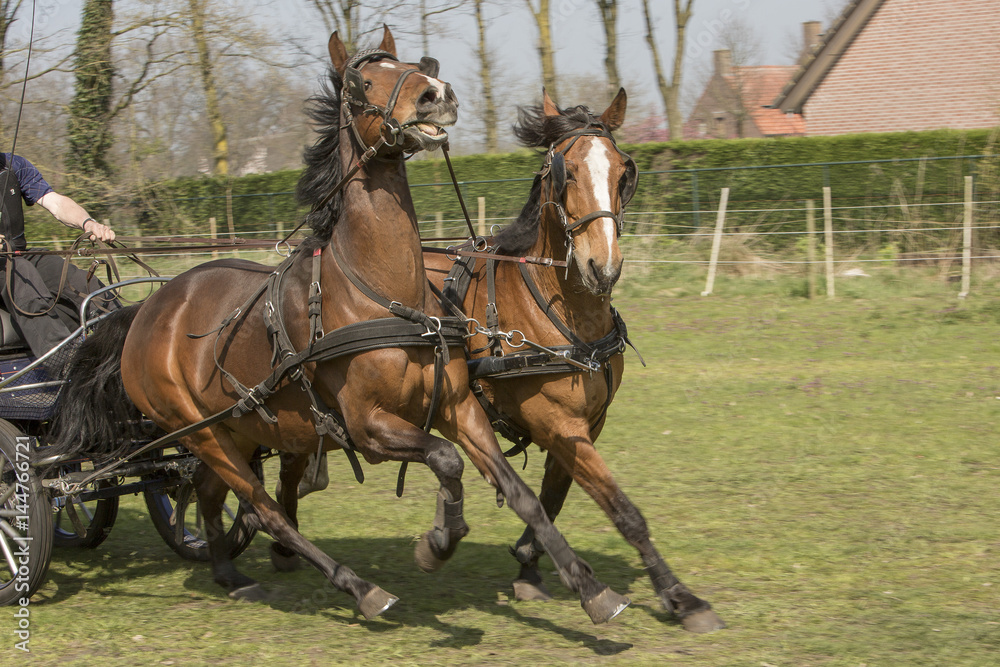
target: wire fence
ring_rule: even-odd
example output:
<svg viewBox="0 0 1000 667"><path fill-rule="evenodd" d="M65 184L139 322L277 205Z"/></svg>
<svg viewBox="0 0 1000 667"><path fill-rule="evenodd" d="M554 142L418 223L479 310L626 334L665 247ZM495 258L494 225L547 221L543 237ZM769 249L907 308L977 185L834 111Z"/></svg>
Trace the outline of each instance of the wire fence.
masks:
<svg viewBox="0 0 1000 667"><path fill-rule="evenodd" d="M641 171L639 190L628 211L621 243L627 264L640 267L668 264L709 265L713 241L718 244L717 266L738 275L803 271L802 266L828 262L843 270L852 265L892 264L898 266L933 265L945 272L957 271L965 253L969 262L984 263L1000 259L1000 167L995 156L967 155L951 157ZM211 222L222 238L232 229L236 236L248 238L279 238L297 225L305 211L295 206L292 191L242 195L230 218ZM459 183L478 234L488 234L515 219L528 195L531 177L494 181L464 181ZM426 183L412 185L421 236L426 239L468 236L466 221L459 215L452 183ZM220 255L207 251L158 257L156 262L181 269ZM175 235L208 236L206 221L178 221ZM273 264L281 259L272 251L238 251L240 257ZM723 187L730 195L721 232L717 236L714 223ZM141 234L140 220L114 220L116 228L128 236ZM226 215L225 197L207 197L222 216ZM830 189L830 206L823 210L823 188ZM970 176L975 184L970 196L962 186ZM966 224L971 228L971 242L965 245ZM810 235L810 217L818 231ZM252 225L246 212L255 211ZM826 218L830 220L828 231L822 229ZM53 239L54 246L69 242Z"/></svg>

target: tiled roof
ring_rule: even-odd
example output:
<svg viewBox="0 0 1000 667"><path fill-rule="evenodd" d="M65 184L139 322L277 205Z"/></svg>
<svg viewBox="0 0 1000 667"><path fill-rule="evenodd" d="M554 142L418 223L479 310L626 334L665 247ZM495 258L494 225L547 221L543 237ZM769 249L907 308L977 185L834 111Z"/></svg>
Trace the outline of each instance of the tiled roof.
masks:
<svg viewBox="0 0 1000 667"><path fill-rule="evenodd" d="M798 69L798 66L757 66L753 67L735 67L733 75L724 77L734 91L742 85L743 103L754 123L764 136L787 135L801 135L806 133L806 124L801 115L786 114L778 109L763 108L774 100Z"/></svg>

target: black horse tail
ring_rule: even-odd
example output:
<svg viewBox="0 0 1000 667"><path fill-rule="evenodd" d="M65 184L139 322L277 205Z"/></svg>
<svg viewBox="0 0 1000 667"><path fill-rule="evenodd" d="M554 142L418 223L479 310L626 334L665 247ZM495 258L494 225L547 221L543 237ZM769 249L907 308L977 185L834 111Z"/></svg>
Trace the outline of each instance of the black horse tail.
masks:
<svg viewBox="0 0 1000 667"><path fill-rule="evenodd" d="M52 421L48 442L52 446L45 451L45 455L84 455L100 460L110 459L123 455L141 434L142 415L126 393L121 374L122 354L127 333L138 312L140 304L117 310L100 322L80 346L69 365L66 385L62 388L55 417Z"/></svg>

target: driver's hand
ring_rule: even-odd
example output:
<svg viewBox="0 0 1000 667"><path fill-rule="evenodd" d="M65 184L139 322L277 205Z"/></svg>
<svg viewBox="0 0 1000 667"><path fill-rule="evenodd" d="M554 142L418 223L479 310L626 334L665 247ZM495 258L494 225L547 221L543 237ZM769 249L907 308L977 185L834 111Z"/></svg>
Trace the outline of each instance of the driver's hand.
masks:
<svg viewBox="0 0 1000 667"><path fill-rule="evenodd" d="M99 240L105 243L108 243L115 240L116 236L114 231L110 227L98 222L92 218L88 218L83 225L83 231L90 234L90 240Z"/></svg>

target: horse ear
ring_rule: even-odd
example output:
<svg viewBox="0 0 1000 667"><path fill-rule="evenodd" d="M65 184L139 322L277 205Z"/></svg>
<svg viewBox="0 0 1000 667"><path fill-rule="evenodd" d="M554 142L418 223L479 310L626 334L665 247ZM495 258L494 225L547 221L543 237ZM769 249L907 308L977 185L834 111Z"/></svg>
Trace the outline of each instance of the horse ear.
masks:
<svg viewBox="0 0 1000 667"><path fill-rule="evenodd" d="M625 118L627 103L627 96L624 88L620 88L619 92L606 110L601 115L600 120L612 131L619 129L624 122Z"/></svg>
<svg viewBox="0 0 1000 667"><path fill-rule="evenodd" d="M339 72L343 73L346 64L348 60L348 56L346 48L335 30L331 36L328 43L328 49L333 67Z"/></svg>
<svg viewBox="0 0 1000 667"><path fill-rule="evenodd" d="M386 24L383 24L384 33L379 49L390 53L393 57L397 56L396 48L393 36L389 28Z"/></svg>
<svg viewBox="0 0 1000 667"><path fill-rule="evenodd" d="M557 105L553 101L544 88L543 89L543 111L546 116L556 116L561 115Z"/></svg>

